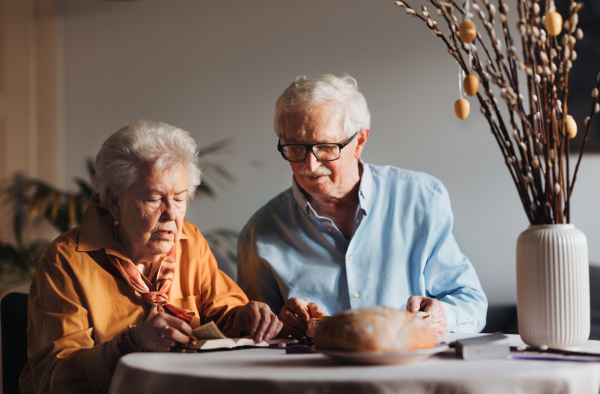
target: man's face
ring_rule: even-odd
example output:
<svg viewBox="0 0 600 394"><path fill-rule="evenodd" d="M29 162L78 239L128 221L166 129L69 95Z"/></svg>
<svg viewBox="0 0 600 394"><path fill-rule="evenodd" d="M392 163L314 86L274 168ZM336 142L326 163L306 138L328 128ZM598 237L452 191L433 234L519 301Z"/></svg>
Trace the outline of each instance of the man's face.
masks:
<svg viewBox="0 0 600 394"><path fill-rule="evenodd" d="M302 188L313 197L329 197L333 198L345 196L356 184L358 180L358 160L360 149L357 149L359 138L355 138L352 142L341 150L340 159L333 161L319 161L310 150L304 162L290 162L295 179ZM285 135L282 139L282 144L342 143L347 139L343 134L343 128L340 117L334 112L339 110L338 106L327 104L296 113L287 113L284 118L285 124Z"/></svg>

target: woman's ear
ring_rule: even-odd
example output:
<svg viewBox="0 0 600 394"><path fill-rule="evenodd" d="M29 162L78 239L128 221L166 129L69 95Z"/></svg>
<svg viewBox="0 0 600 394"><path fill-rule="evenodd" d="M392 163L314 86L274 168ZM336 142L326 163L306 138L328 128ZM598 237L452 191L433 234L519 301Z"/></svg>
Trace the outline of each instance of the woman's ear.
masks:
<svg viewBox="0 0 600 394"><path fill-rule="evenodd" d="M115 194L112 189L108 188L106 190L108 208L111 214L115 220L120 220L121 216L120 208L119 203L119 199Z"/></svg>
<svg viewBox="0 0 600 394"><path fill-rule="evenodd" d="M362 129L357 137L357 139L358 143L354 153L354 157L357 159L360 159L361 154L368 139L370 133L370 129Z"/></svg>

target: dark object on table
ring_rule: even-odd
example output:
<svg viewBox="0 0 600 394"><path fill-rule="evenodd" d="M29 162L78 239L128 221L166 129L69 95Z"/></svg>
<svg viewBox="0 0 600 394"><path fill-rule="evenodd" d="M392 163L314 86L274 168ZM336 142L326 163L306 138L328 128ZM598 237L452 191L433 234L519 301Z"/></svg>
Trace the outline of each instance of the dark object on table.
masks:
<svg viewBox="0 0 600 394"><path fill-rule="evenodd" d="M509 342L508 337L499 332L493 334L457 340L455 345L457 357L467 360L508 358L509 354Z"/></svg>
<svg viewBox="0 0 600 394"><path fill-rule="evenodd" d="M285 348L287 354L311 354L315 352L315 347L312 338L308 337L303 337L293 343L288 344Z"/></svg>
<svg viewBox="0 0 600 394"><path fill-rule="evenodd" d="M19 394L18 379L27 361L27 312L28 294L12 292L2 298L0 305L2 356L2 385L4 394Z"/></svg>
<svg viewBox="0 0 600 394"><path fill-rule="evenodd" d="M564 360L577 361L589 361L598 362L600 359L600 353L575 350L566 350L547 348L542 349L534 347L510 347L511 353L513 359L532 359L553 360L566 361Z"/></svg>

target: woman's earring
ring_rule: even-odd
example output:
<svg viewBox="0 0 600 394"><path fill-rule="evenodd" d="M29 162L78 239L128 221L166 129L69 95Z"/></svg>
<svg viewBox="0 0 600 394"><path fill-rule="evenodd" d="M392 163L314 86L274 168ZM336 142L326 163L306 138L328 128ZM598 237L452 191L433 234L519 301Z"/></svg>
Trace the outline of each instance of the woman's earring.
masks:
<svg viewBox="0 0 600 394"><path fill-rule="evenodd" d="M117 228L118 224L119 226L119 222L120 221L116 220L114 222L113 232L114 230L114 237L116 241L118 241Z"/></svg>

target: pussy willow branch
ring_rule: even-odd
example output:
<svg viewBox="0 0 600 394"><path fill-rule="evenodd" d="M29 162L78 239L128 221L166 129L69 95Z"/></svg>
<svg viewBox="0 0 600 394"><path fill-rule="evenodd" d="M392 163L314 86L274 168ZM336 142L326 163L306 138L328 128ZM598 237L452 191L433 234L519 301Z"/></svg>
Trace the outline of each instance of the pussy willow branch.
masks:
<svg viewBox="0 0 600 394"><path fill-rule="evenodd" d="M501 42L497 37L495 30L495 20L496 8L488 1L483 1L490 17L486 18L476 0L474 0L473 9L478 15L492 44L495 55L495 62L498 68L490 61L485 74L482 69L479 74L484 76L484 81L487 81L486 75L490 73L492 82L501 89L501 97L506 101L509 111L511 125L514 131L514 142L511 138L490 88L484 83L485 94L492 99L491 103L500 125L499 130L503 141L507 148L507 162L512 175L513 168L518 182L517 186L526 214L532 219L532 204L537 194L534 184L529 177L523 174L530 174L527 170L530 166L527 148L517 132L518 128L514 120L513 111L519 111L516 107L519 98L514 87L518 85L518 81L514 81L511 71L507 67L502 53ZM508 7L500 2L499 7L503 16ZM467 52L475 52L475 46L464 46L469 49ZM512 39L505 37L505 41L510 44ZM516 151L518 151L520 160L517 158Z"/></svg>
<svg viewBox="0 0 600 394"><path fill-rule="evenodd" d="M494 117L487 104L478 91L477 96L482 106L482 111L486 117L496 138L502 153L505 158L505 162L521 198L523 206L530 221L533 220L530 211L530 204L528 194L524 192L527 188L521 173L514 168L516 161L515 153L509 136L505 126L502 120L501 114L488 82L489 78L482 68L481 64L477 61L478 69L478 73L484 77L482 83L487 96L496 116ZM405 8L408 14L417 17L427 24L428 28L433 31L435 35L443 39L447 46L449 53L455 57L465 72L470 73L459 51L461 48L466 51L463 45L458 44L456 34L458 30L457 21L446 12L445 6L452 9L452 6L448 7L447 3L441 4L435 0L431 0L433 4L441 9L441 13L446 19L450 29L452 38L456 45L450 44L441 31L437 28L437 25L427 21L430 19L429 15L422 17L405 1L396 1L396 5ZM500 122L500 128L496 122L497 118ZM489 59L492 60L488 52L487 54ZM479 33L479 40L483 46Z"/></svg>
<svg viewBox="0 0 600 394"><path fill-rule="evenodd" d="M577 177L578 171L589 135L591 129L591 125L595 115L599 112L600 108L598 102L598 91L600 91L600 74L598 74L598 85L594 90L592 94L593 98L593 103L592 108L589 115L586 119L586 129L580 152L576 166L574 172L569 193L569 199L570 199Z"/></svg>
<svg viewBox="0 0 600 394"><path fill-rule="evenodd" d="M481 0L485 13L477 0L473 0L472 8L478 16L491 43L493 58L478 31L475 43L465 44L459 37L458 19L454 14L455 9L461 18L468 19L470 15L454 1L428 0L436 9L436 14L446 21L450 34L446 37L425 6L422 17L404 1L400 0L395 4L406 9L407 13L421 19L435 35L443 40L451 54L465 72L474 71L480 76L483 94L477 92L477 98L499 146L530 222L534 224L561 222L570 221L570 199L585 144L582 148L572 181L570 181L569 158L569 143L565 123L567 112L568 84L568 74L576 57L574 46L583 36L581 29L577 29L578 13L583 5L572 0L560 46L556 38L547 36L541 16L551 11L549 1L517 0L518 23L517 28L521 39L523 60L519 59L508 24L508 5L502 0L498 0L497 8L488 0ZM526 72L529 113L525 110L522 96L519 89L519 69ZM505 123L492 88L492 84L499 88L501 97L507 105L509 120ZM478 56L476 42L488 57L485 61ZM503 40L499 39L496 30L496 16L499 21ZM595 111L588 117L585 141ZM597 97L595 96L593 111L598 109ZM470 59L466 63L463 53ZM562 162L567 155L567 163Z"/></svg>

